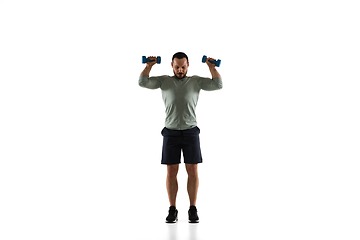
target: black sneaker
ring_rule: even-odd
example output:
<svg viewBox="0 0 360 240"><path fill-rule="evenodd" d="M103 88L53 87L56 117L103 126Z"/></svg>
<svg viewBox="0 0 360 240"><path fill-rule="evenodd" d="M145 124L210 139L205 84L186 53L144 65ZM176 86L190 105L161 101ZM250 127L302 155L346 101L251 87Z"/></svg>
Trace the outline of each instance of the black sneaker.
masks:
<svg viewBox="0 0 360 240"><path fill-rule="evenodd" d="M188 212L189 216L189 223L199 223L199 216L198 218L197 210L195 206L190 206L190 208Z"/></svg>
<svg viewBox="0 0 360 240"><path fill-rule="evenodd" d="M178 219L177 214L178 216L178 210L174 207L176 206L170 206L169 210L169 214L166 219L166 223L176 223L176 222Z"/></svg>

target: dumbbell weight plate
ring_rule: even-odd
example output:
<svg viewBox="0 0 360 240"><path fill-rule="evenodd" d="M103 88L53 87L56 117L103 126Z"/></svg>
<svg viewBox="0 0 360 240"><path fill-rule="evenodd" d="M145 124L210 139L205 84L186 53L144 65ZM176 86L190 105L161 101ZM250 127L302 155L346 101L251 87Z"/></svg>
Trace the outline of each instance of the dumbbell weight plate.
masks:
<svg viewBox="0 0 360 240"><path fill-rule="evenodd" d="M222 60L218 59L216 65L218 67L220 67L221 61Z"/></svg>
<svg viewBox="0 0 360 240"><path fill-rule="evenodd" d="M206 62L207 56L205 54L202 59L202 62L205 63Z"/></svg>

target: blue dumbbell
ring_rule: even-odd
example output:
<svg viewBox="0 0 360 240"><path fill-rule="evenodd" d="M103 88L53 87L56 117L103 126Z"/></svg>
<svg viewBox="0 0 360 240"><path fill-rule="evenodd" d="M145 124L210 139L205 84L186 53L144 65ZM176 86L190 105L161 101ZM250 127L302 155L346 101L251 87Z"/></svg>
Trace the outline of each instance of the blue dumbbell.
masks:
<svg viewBox="0 0 360 240"><path fill-rule="evenodd" d="M147 56L142 56L142 62L143 64L147 62L152 62L155 60L151 60L148 58L145 57ZM161 58L159 55L156 59L156 63L159 64L161 63Z"/></svg>
<svg viewBox="0 0 360 240"><path fill-rule="evenodd" d="M219 58L218 60L214 61L208 61L211 63L215 64L215 66L220 67L221 61ZM202 59L202 62L205 63L207 58L207 57L205 54Z"/></svg>

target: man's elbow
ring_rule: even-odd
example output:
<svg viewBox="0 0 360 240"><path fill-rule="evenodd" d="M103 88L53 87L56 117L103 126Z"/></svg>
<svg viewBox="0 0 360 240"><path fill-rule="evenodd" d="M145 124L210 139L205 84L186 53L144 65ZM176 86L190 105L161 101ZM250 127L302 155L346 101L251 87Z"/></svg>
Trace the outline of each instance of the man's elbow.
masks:
<svg viewBox="0 0 360 240"><path fill-rule="evenodd" d="M216 78L212 80L216 83L216 88L219 90L223 88L223 86L222 79L220 78Z"/></svg>
<svg viewBox="0 0 360 240"><path fill-rule="evenodd" d="M138 82L139 86L141 87L145 87L146 83L147 82L149 77L145 75L140 75Z"/></svg>

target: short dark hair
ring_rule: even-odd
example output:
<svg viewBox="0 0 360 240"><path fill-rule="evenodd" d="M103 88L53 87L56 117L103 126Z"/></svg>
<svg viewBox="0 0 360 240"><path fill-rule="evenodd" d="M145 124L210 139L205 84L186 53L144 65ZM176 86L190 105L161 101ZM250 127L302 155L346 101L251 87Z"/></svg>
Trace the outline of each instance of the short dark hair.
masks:
<svg viewBox="0 0 360 240"><path fill-rule="evenodd" d="M175 58L181 59L186 58L187 60L187 62L189 62L188 57L185 53L181 52L178 52L174 54L172 58L172 62L174 59Z"/></svg>

